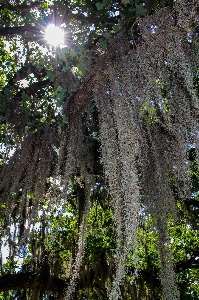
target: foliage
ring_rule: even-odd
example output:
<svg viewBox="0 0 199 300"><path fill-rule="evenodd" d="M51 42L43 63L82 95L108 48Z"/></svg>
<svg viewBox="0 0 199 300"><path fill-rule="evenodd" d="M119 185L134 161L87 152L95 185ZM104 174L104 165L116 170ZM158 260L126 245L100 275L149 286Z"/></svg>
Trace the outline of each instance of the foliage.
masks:
<svg viewBox="0 0 199 300"><path fill-rule="evenodd" d="M91 299L140 299L198 299L199 258L198 213L199 208L198 191L199 183L198 160L198 97L199 93L198 74L198 1L169 1L137 0L112 2L108 0L98 1L75 1L45 0L39 1L3 0L0 6L0 56L1 60L0 79L0 249L0 299ZM45 28L52 23L64 30L64 43L56 47L49 45L45 39Z"/></svg>

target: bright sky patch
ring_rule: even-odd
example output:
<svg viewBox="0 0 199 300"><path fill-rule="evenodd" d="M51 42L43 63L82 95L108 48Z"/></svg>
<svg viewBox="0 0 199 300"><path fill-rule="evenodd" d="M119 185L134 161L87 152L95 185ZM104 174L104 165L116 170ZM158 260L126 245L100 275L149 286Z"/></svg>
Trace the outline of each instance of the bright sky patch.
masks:
<svg viewBox="0 0 199 300"><path fill-rule="evenodd" d="M61 28L54 26L56 25L50 24L47 28L45 34L45 38L48 44L50 44L55 47L64 43L64 32Z"/></svg>

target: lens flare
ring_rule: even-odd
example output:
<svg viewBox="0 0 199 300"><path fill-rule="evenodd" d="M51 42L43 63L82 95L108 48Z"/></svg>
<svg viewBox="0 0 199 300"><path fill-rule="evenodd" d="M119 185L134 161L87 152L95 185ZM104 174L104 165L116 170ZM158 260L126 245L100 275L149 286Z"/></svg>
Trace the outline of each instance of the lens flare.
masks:
<svg viewBox="0 0 199 300"><path fill-rule="evenodd" d="M50 24L47 28L45 32L45 38L48 44L50 44L55 47L60 45L64 43L64 31L59 27L54 26L56 25Z"/></svg>

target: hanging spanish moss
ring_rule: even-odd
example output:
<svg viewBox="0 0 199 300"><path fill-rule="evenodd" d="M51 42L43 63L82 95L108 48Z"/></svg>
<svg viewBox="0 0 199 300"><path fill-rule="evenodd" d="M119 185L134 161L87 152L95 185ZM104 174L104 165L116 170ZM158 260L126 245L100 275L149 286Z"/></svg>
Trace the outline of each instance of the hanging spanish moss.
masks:
<svg viewBox="0 0 199 300"><path fill-rule="evenodd" d="M27 134L9 159L9 163L3 166L0 180L1 204L6 203L7 210L6 214L7 222L13 217L18 220L15 236L19 230L19 242L23 245L34 228L36 219L41 211L41 199L48 199L48 210L43 211L41 226L43 230L43 240L46 233L48 214L52 213L55 205L62 205L63 199L67 200L72 182L77 181L79 196L77 206L79 210L78 241L70 268L68 286L65 290L65 299L73 299L81 267L84 263L84 256L86 244L85 237L90 206L90 200L95 182L94 178L98 171L105 180L114 217L116 247L115 252L115 276L111 287L107 285L107 295L110 300L122 299L122 288L128 269L126 265L129 253L133 253L134 258L132 278L138 277L137 266L139 258L137 251L137 234L140 224L140 215L144 206L146 213L152 216L158 235L158 248L160 257L161 271L160 277L164 300L178 299L179 295L175 281L175 274L170 249L167 219L170 214L177 220L176 199L183 201L190 196L191 179L187 153L189 145L193 144L198 148L198 124L197 120L199 107L198 98L194 88L194 78L197 68L197 50L194 33L194 29L198 19L197 10L198 4L194 1L187 3L181 0L172 13L167 9L162 9L147 18L138 18L136 26L139 32L138 40L133 39L129 42L134 48L121 57L113 59L113 46L104 56L104 61L99 59L90 78L85 80L83 87L63 109L69 119L67 132L60 133L57 128L53 131L50 126L37 133ZM98 161L103 171L96 169L94 155L92 149L92 138L89 134L89 127L93 117L89 110L93 105L97 112L97 137L100 145ZM8 232L9 258L13 260L17 251L9 227ZM36 269L42 255L33 238L32 243ZM46 187L47 177L49 182L55 178L59 178L60 187ZM39 296L33 296L34 300Z"/></svg>
<svg viewBox="0 0 199 300"><path fill-rule="evenodd" d="M196 141L198 126L193 111L198 108L198 99L194 90L193 75L196 70L196 56L194 50L190 54L191 48L187 40L190 33L189 22L186 22L187 28L182 28L179 23L175 27L174 19L169 16L167 10L162 10L147 20L139 20L139 25L142 42L137 48L136 52L132 51L119 63L108 69L105 83L96 78L98 88L94 92L100 118L100 135L102 151L102 158L113 201L116 228L118 244L122 244L123 239L134 241L134 250L136 246L136 232L138 228L138 216L140 211L139 196L140 190L140 199L146 206L156 221L159 238L159 247L162 270L161 277L164 299L177 299L177 289L175 285L175 276L169 250L169 238L167 238L167 217L169 213L176 215L174 192L172 187L171 176L174 176L177 191L180 198L185 199L190 193L189 169L185 146ZM117 266L116 277L110 299L118 299L122 297L119 288L125 272L125 257L127 253L124 245L122 250L115 252L119 254L119 261L116 260ZM194 13L191 18L193 23ZM138 185L138 174L140 180ZM123 267L120 265L123 260ZM132 242L128 246L132 246Z"/></svg>

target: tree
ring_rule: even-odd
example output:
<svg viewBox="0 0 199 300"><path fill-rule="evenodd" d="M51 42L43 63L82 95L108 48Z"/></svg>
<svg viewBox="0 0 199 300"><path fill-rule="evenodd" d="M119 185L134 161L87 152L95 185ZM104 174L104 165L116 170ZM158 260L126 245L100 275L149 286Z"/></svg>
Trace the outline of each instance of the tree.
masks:
<svg viewBox="0 0 199 300"><path fill-rule="evenodd" d="M160 1L66 1L4 1L0 5L1 17L0 38L1 47L0 94L1 147L0 168L0 189L1 257L0 298L5 299L134 299L198 299L199 257L198 227L199 223L198 208L198 108L198 20L199 6L196 0ZM45 42L45 28L51 23L61 26L65 33L65 45L53 47Z"/></svg>

